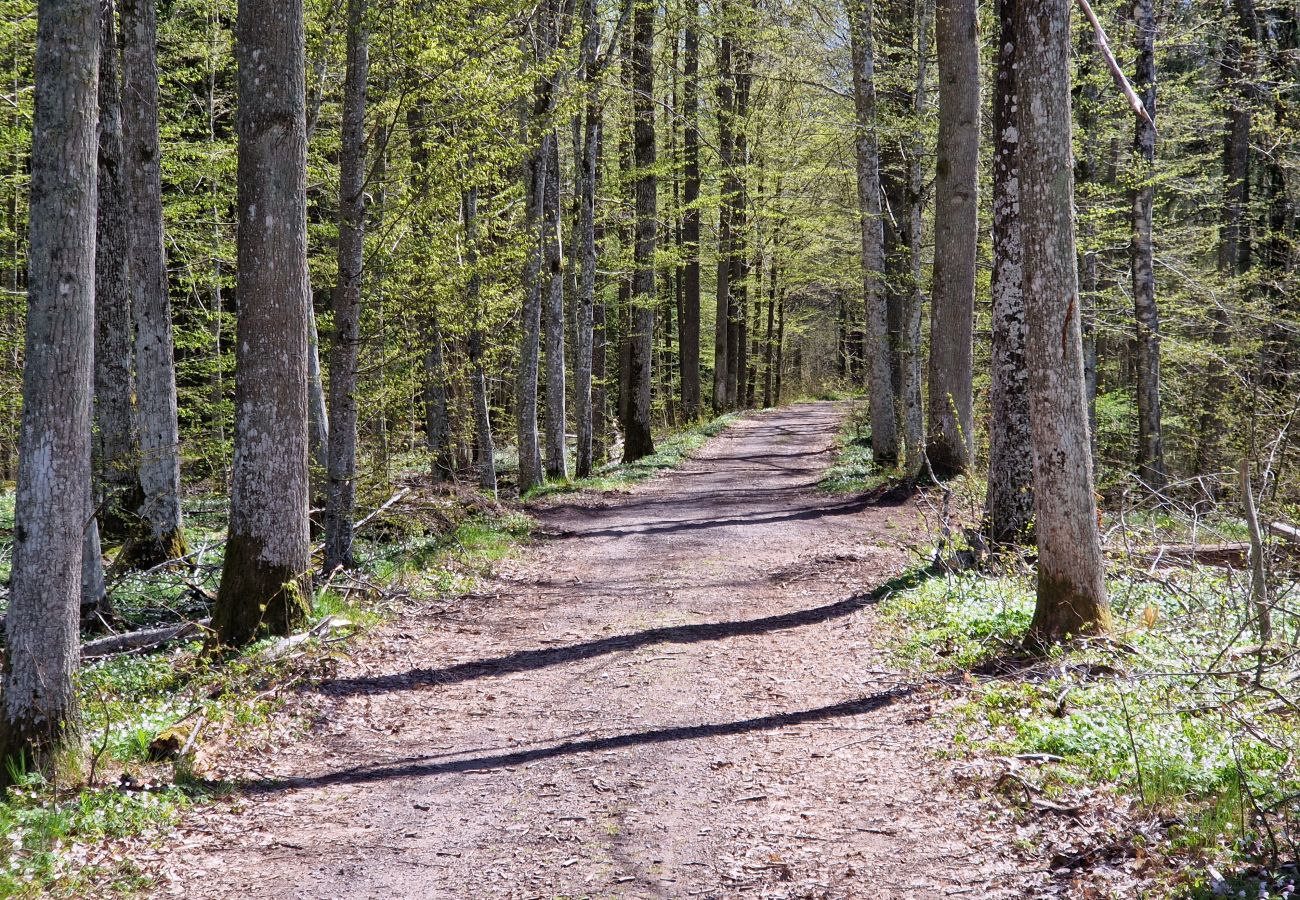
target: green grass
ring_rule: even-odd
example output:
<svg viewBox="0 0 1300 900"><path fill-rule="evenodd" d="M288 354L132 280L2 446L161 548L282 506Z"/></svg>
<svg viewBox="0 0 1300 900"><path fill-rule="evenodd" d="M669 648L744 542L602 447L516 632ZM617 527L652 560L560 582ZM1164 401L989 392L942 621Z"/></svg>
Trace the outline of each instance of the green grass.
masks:
<svg viewBox="0 0 1300 900"><path fill-rule="evenodd" d="M711 438L719 434L741 417L737 414L726 414L718 417L657 438L655 453L631 463L611 463L598 469L591 478L548 482L529 491L525 498L530 500L552 495L588 490L603 491L623 491L661 471L680 467Z"/></svg>
<svg viewBox="0 0 1300 900"><path fill-rule="evenodd" d="M1206 863L1214 863L1226 872L1273 860L1271 842L1288 833L1300 782L1300 716L1278 699L1295 695L1293 684L1300 679L1300 659L1282 650L1267 657L1260 688L1254 687L1258 641L1240 627L1243 602L1239 585L1224 571L1204 568L1163 573L1160 581L1137 575L1113 577L1109 583L1116 624L1113 640L1080 644L1026 668L1015 654L1034 610L1032 578L967 574L932 578L893 596L885 605L898 659L916 672L945 673L957 671L1000 672L996 677L976 674L957 695L953 715L956 752L982 754L1049 754L1063 759L1040 767L1034 775L1048 795L1085 787L1132 796L1156 814L1183 821L1170 829L1162 851L1171 861L1170 890L1188 892ZM1274 614L1276 634L1294 635L1300 621L1280 610ZM1235 881L1259 897L1261 877ZM1253 811L1273 808L1266 817Z"/></svg>
<svg viewBox="0 0 1300 900"><path fill-rule="evenodd" d="M853 494L862 493L884 485L897 473L891 469L882 469L876 466L872 459L870 428L865 419L865 410L859 405L849 414L836 438L834 462L824 473L818 485L819 490L837 494Z"/></svg>

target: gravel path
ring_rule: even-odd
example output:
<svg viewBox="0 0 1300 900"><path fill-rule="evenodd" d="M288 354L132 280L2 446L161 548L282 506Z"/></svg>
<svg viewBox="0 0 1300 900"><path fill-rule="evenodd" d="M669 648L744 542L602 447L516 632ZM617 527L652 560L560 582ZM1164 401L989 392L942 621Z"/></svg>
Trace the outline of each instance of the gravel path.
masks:
<svg viewBox="0 0 1300 900"><path fill-rule="evenodd" d="M1009 837L981 826L981 809L954 789L934 753L941 733L930 726L926 694L890 671L880 649L873 607L882 586L908 564L901 547L917 536L918 514L909 497L848 498L815 491L844 410L834 404L803 404L749 417L714 440L689 464L624 494L581 498L537 511L546 536L447 616L413 610L366 643L336 678L318 687L312 732L262 760L249 773L269 780L236 803L196 812L169 868L174 880L159 893L194 898L900 898L1025 896L1023 877L999 845Z"/></svg>

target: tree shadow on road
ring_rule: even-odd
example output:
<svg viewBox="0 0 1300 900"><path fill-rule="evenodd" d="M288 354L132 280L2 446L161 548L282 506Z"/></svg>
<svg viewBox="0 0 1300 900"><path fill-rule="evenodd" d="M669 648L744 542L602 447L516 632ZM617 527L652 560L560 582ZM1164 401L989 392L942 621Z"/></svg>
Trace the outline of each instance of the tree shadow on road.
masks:
<svg viewBox="0 0 1300 900"><path fill-rule="evenodd" d="M740 636L751 636L813 625L850 615L882 601L894 593L916 587L941 570L930 566L912 570L880 585L868 593L854 595L830 604L754 619L661 627L565 646L524 650L493 658L456 664L439 668L420 668L394 674L337 679L320 685L319 692L332 695L374 694L418 689L433 686L450 685L478 679L541 669L660 644L691 644Z"/></svg>
<svg viewBox="0 0 1300 900"><path fill-rule="evenodd" d="M317 776L300 776L256 782L245 786L250 793L273 793L341 784L360 784L450 774L479 773L554 758L621 749L630 747L735 735L864 714L883 708L915 691L915 686L904 686L826 706L728 722L658 728L600 738L563 742L547 746L474 756L448 761L437 761L441 755L412 757L380 765L355 767Z"/></svg>

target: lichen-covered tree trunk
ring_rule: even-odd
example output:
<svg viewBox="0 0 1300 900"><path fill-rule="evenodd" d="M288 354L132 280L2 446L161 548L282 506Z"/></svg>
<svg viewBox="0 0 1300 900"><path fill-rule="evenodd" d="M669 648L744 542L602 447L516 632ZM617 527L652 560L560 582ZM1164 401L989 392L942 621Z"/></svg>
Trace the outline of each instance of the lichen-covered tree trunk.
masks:
<svg viewBox="0 0 1300 900"><path fill-rule="evenodd" d="M330 432L328 440L324 564L325 572L354 565L353 540L356 498L357 424L357 376L364 253L366 150L365 124L369 70L369 35L366 20L366 0L348 0L347 61L344 88L342 145L340 155L338 274L333 293L333 333L330 346Z"/></svg>
<svg viewBox="0 0 1300 900"><path fill-rule="evenodd" d="M629 373L627 414L624 424L624 462L636 461L654 452L652 428L652 366L655 311L655 253L657 238L657 195L654 80L654 30L657 6L650 0L633 0L632 62L635 225Z"/></svg>
<svg viewBox="0 0 1300 900"><path fill-rule="evenodd" d="M78 623L81 592L83 532L89 519L92 355L93 351L97 184L97 95L100 4L94 0L40 0L37 6L37 41L35 57L35 119L32 139L27 312L22 415L3 688L0 698L0 784L9 784L14 774L31 767L51 776L78 743L77 706L73 678L78 661Z"/></svg>
<svg viewBox="0 0 1300 900"><path fill-rule="evenodd" d="M238 128L238 326L236 346L235 430L228 540L213 625L220 646L240 646L268 634L287 635L304 622L311 605L308 514L309 485L307 385L307 337L311 302L307 295L305 65L303 0L240 0L236 27L239 97Z"/></svg>
<svg viewBox="0 0 1300 900"><path fill-rule="evenodd" d="M1015 28L1016 6L1025 0L999 0L999 39L993 101L993 266L991 288L993 310L989 442L989 472L985 511L987 536L993 548L1026 541L1033 513L1032 460L1029 417L1028 374L1025 355L1026 329L1019 200L1017 94L1016 75L1018 58Z"/></svg>
<svg viewBox="0 0 1300 900"><path fill-rule="evenodd" d="M1155 285L1153 232L1156 92L1155 46L1156 28L1154 0L1134 0L1133 11L1137 57L1135 86L1151 119L1137 117L1133 150L1140 167L1139 180L1130 193L1132 234L1130 252L1135 319L1138 429L1138 474L1145 486L1156 493L1163 491L1166 485L1161 406L1161 332Z"/></svg>
<svg viewBox="0 0 1300 900"><path fill-rule="evenodd" d="M123 118L128 191L130 202L130 271L136 332L135 355L140 451L138 475L143 501L139 511L140 527L129 548L129 561L142 568L186 554L181 511L179 432L171 309L164 243L158 110L159 86L155 0L121 0L124 87Z"/></svg>
<svg viewBox="0 0 1300 900"><path fill-rule="evenodd" d="M545 430L546 447L545 468L547 478L565 480L568 476L567 449L566 381L564 278L561 236L563 224L560 197L561 171L558 134L552 132L547 163L548 169L544 202L544 227L546 287L544 296L543 327L545 350L546 403Z"/></svg>
<svg viewBox="0 0 1300 900"><path fill-rule="evenodd" d="M699 205L701 186L700 153L699 0L688 0L685 11L683 75L683 147L684 153L682 235L685 259L682 275L682 306L679 319L680 327L679 347L681 378L682 418L686 423L700 418L702 410L700 371L701 265L701 216Z"/></svg>
<svg viewBox="0 0 1300 900"><path fill-rule="evenodd" d="M860 236L860 259L862 270L872 455L877 465L895 465L900 459L895 413L892 357L889 338L888 296L885 287L885 232L882 206L875 78L875 56L873 32L873 0L849 0L849 14L856 121L855 147Z"/></svg>
<svg viewBox="0 0 1300 900"><path fill-rule="evenodd" d="M974 437L972 381L973 349L973 322L977 242L979 118L979 49L975 0L937 0L935 16L939 75L939 127L935 184L935 249L931 316L927 453L934 475L942 480L966 472L973 461Z"/></svg>
<svg viewBox="0 0 1300 900"><path fill-rule="evenodd" d="M110 1L102 4L98 97L99 108L98 187L95 275L94 420L92 456L96 484L95 498L104 535L115 540L127 538L134 514L128 507L138 485L137 466L138 441L133 400L133 340L129 272L129 234L126 178L123 168L120 56L117 52L116 5Z"/></svg>
<svg viewBox="0 0 1300 900"><path fill-rule="evenodd" d="M1019 70L1020 201L1024 278L1028 327L1027 342L1035 500L1035 531L1039 553L1037 603L1028 638L1028 645L1040 648L1068 638L1105 630L1109 625L1104 563L1099 537L1085 398L1073 214L1070 70L1070 0L1050 0L1044 3L1018 3L1016 24Z"/></svg>

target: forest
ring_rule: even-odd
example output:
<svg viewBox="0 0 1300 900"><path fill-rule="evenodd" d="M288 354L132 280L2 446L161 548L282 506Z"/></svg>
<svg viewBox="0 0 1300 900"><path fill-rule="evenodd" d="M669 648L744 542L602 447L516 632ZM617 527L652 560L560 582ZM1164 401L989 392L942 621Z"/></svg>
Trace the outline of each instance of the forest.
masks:
<svg viewBox="0 0 1300 900"><path fill-rule="evenodd" d="M0 0L0 790L0 897L1079 897L1300 897L1300 765L1300 5L1272 0Z"/></svg>

